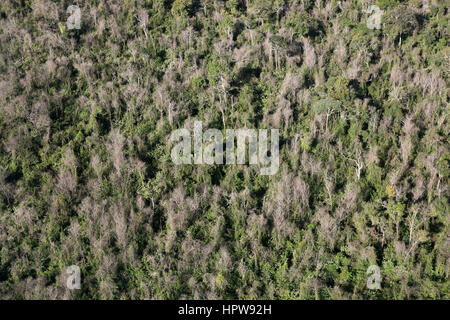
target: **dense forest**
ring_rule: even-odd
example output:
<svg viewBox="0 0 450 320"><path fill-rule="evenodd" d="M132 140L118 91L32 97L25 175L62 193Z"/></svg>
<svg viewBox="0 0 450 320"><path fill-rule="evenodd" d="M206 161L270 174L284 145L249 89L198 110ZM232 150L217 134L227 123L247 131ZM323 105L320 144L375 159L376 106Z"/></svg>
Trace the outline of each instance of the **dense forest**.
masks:
<svg viewBox="0 0 450 320"><path fill-rule="evenodd" d="M0 9L0 299L450 299L449 132L448 84L450 65L448 1L434 0L329 0L208 0L91 0L85 1L1 0ZM202 121L204 128L229 129L279 129L280 166L275 175L260 175L259 165L174 164L171 158L171 132L181 128L192 130L195 121ZM80 266L81 288L72 290L66 286L68 266ZM380 289L368 289L369 266L379 266ZM370 6L378 6L381 19L379 28L369 28ZM69 6L79 6L81 26L71 28Z"/></svg>

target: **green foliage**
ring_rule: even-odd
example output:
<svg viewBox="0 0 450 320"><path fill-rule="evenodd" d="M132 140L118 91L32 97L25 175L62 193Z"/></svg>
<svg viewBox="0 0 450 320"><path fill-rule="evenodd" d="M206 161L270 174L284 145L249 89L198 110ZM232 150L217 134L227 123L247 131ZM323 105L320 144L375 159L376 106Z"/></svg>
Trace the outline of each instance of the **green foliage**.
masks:
<svg viewBox="0 0 450 320"><path fill-rule="evenodd" d="M383 19L386 30L388 30L388 34L394 39L410 36L414 29L415 30L419 27L419 23L417 19L417 16L414 10L410 8L406 5L400 5L388 11L383 17Z"/></svg>
<svg viewBox="0 0 450 320"><path fill-rule="evenodd" d="M82 29L67 30L67 2L3 0L0 9L0 299L444 299L449 299L449 177L450 167L448 109L448 9L442 1L415 1L380 0L373 2L384 11L380 31L367 28L367 1L275 1L265 0L200 2L195 0L80 2ZM175 165L171 159L170 133L179 128L191 129L195 120L203 121L204 128L231 128L280 129L280 168L274 176L261 176L255 165ZM82 270L81 290L66 289L66 267L77 264ZM367 289L367 268L377 264L381 271L381 290Z"/></svg>

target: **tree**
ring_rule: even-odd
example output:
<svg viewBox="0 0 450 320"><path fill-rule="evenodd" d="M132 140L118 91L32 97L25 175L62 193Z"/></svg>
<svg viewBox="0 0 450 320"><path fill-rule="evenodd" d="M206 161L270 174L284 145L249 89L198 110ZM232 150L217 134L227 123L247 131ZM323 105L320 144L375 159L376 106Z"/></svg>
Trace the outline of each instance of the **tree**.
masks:
<svg viewBox="0 0 450 320"><path fill-rule="evenodd" d="M383 29L388 31L390 36L394 40L399 39L399 45L401 45L402 39L410 35L413 30L417 29L419 25L416 12L408 6L406 5L400 5L388 11L383 15L384 25Z"/></svg>

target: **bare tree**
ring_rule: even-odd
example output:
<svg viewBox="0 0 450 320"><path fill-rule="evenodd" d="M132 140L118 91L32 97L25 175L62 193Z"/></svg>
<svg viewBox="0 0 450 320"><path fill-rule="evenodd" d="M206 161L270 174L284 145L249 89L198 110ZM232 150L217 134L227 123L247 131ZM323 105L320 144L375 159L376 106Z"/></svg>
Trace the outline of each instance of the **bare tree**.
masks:
<svg viewBox="0 0 450 320"><path fill-rule="evenodd" d="M361 171L364 166L364 162L362 156L361 157L362 151L360 150L358 150L355 155L356 156L351 158L344 155L344 159L345 158L355 163L356 167L356 172L358 180L360 179Z"/></svg>

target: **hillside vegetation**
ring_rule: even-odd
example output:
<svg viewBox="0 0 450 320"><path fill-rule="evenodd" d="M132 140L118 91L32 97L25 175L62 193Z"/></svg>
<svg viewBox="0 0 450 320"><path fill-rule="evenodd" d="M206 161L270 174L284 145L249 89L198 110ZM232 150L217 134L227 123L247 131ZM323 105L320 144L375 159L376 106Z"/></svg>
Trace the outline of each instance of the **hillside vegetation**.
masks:
<svg viewBox="0 0 450 320"><path fill-rule="evenodd" d="M448 88L450 55L448 2L439 0L379 1L245 0L213 1L185 0L90 0L86 1L4 0L0 1L0 299L442 299L450 299L449 132ZM275 175L261 175L258 165L175 165L171 159L170 135L176 129L193 127L194 121L202 121L204 128L280 129L280 168ZM81 290L66 288L66 269L73 264L81 268ZM67 28L67 8L74 4L81 8L81 29ZM369 29L367 23L371 4L383 10L380 29ZM381 274L380 290L368 290L368 267L379 266Z"/></svg>

